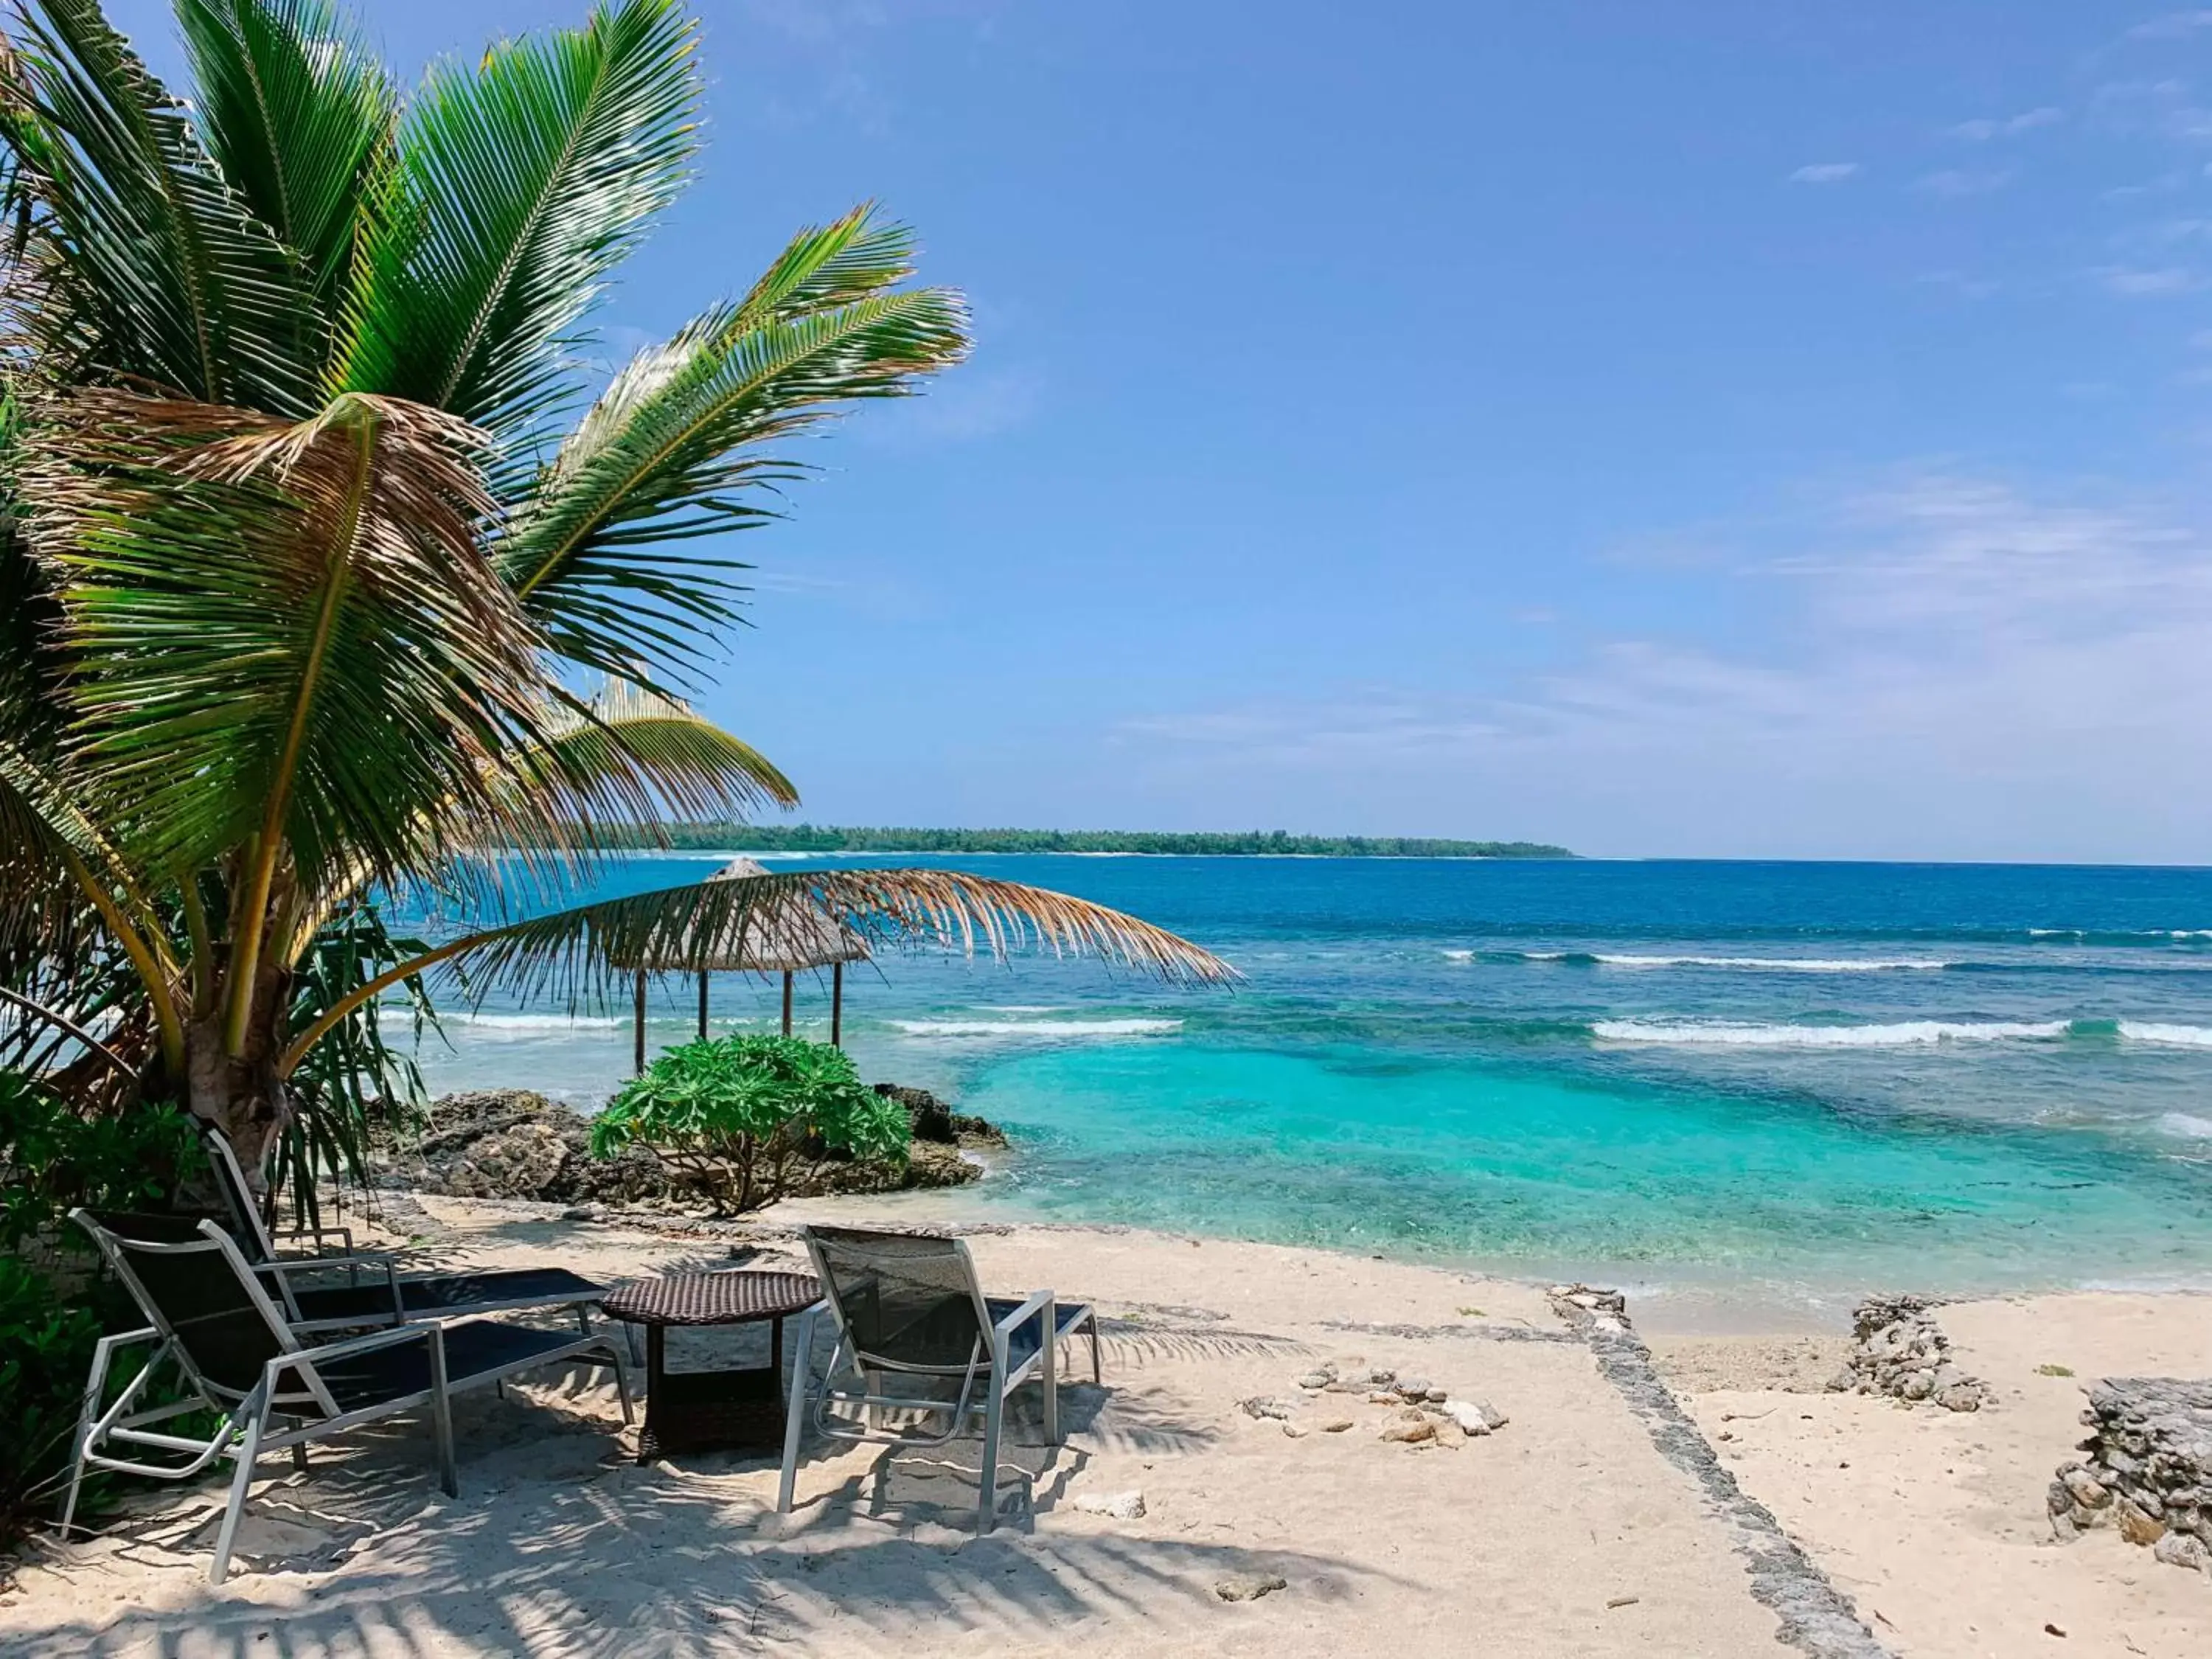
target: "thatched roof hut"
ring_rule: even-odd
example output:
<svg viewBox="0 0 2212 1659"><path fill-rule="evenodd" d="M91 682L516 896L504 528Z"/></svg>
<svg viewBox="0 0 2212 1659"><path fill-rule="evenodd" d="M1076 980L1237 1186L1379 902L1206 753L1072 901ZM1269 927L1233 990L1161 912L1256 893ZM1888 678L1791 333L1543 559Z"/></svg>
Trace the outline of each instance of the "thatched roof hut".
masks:
<svg viewBox="0 0 2212 1659"><path fill-rule="evenodd" d="M646 989L648 973L680 969L698 972L698 1035L707 1036L709 974L718 970L783 974L782 1031L788 1036L792 1027L793 974L827 966L832 969L831 1042L842 1043L842 972L846 963L869 959L871 952L863 938L808 895L785 891L770 901L744 910L732 937L708 940L704 950L688 939L662 948L646 957L617 958L615 966L635 971L635 1056L638 1070L644 1069ZM740 856L707 878L716 883L761 878L769 873L757 860Z"/></svg>

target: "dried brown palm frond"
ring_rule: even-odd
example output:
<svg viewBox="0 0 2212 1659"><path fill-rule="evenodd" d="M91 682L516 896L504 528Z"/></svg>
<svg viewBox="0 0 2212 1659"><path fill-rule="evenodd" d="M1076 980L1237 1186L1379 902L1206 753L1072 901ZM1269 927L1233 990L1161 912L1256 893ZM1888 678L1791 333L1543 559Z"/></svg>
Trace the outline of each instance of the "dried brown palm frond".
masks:
<svg viewBox="0 0 2212 1659"><path fill-rule="evenodd" d="M441 962L464 966L475 989L576 1003L599 991L623 965L648 961L667 970L705 969L738 951L761 921L799 902L815 907L875 948L936 948L1007 957L1027 951L1095 957L1175 983L1228 983L1242 977L1231 964L1174 933L1112 908L1049 890L951 870L903 868L796 872L709 881L592 903L466 935L392 970L332 1009L295 1042L283 1064L294 1064L330 1023L343 1018L354 1004Z"/></svg>

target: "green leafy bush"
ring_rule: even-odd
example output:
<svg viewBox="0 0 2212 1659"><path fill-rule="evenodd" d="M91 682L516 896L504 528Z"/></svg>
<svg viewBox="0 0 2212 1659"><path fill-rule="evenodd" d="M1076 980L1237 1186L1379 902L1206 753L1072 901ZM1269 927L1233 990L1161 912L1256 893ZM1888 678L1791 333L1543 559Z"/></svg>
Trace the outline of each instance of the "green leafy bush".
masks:
<svg viewBox="0 0 2212 1659"><path fill-rule="evenodd" d="M13 1255L0 1255L0 1547L27 1529L49 1510L69 1464L70 1436L76 1422L95 1344L103 1332L104 1319L91 1304L105 1298L94 1292L72 1304L62 1299L50 1279Z"/></svg>
<svg viewBox="0 0 2212 1659"><path fill-rule="evenodd" d="M123 1210L162 1207L180 1183L204 1168L204 1155L189 1118L171 1105L141 1103L115 1113L82 1116L53 1093L18 1073L0 1071L0 1249L14 1252L33 1239L73 1240L74 1230L64 1231L70 1207Z"/></svg>
<svg viewBox="0 0 2212 1659"><path fill-rule="evenodd" d="M877 1095L862 1082L849 1057L838 1048L793 1037L743 1036L695 1042L667 1049L617 1094L592 1126L592 1154L605 1158L634 1144L645 1146L707 1193L720 1209L743 1210L776 1194L793 1159L837 1152L857 1158L906 1162L910 1127L904 1107Z"/></svg>
<svg viewBox="0 0 2212 1659"><path fill-rule="evenodd" d="M64 1474L94 1344L104 1330L139 1323L119 1287L97 1277L90 1246L66 1220L69 1208L120 1209L163 1207L177 1186L204 1168L204 1156L189 1119L172 1107L141 1104L109 1115L82 1117L52 1093L17 1073L0 1071L0 1545L20 1534L52 1509Z"/></svg>

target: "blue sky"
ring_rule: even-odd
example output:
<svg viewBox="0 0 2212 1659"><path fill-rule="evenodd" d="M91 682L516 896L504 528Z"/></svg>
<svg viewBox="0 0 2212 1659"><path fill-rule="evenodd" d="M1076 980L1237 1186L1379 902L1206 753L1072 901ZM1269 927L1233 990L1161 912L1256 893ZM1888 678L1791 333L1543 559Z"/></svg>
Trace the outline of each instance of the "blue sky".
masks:
<svg viewBox="0 0 2212 1659"><path fill-rule="evenodd" d="M703 0L710 114L700 179L603 313L623 353L747 282L792 229L873 198L922 232L927 276L971 295L979 349L927 399L865 411L803 454L827 470L742 550L760 566L754 619L703 706L792 772L816 821L1298 830L1544 838L1597 854L2201 860L2212 857L2212 12L2082 3L1437 3L1062 6L1034 0ZM372 25L402 64L581 12L580 0L375 0ZM137 0L112 9L169 66L166 7Z"/></svg>

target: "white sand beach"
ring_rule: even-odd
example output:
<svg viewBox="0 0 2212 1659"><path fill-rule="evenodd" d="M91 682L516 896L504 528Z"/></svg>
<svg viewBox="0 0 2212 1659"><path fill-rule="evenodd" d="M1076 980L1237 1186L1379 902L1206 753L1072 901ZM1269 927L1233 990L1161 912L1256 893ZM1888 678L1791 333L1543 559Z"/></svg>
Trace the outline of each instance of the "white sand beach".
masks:
<svg viewBox="0 0 2212 1659"><path fill-rule="evenodd" d="M1974 1415L1815 1392L1842 1344L1806 1336L1664 1339L1654 1346L1680 1412L1636 1397L1534 1285L1341 1255L1130 1231L1023 1226L970 1236L987 1285L1094 1299L1107 1319L1103 1389L1079 1364L1065 1397L1066 1444L1013 1454L1034 1478L988 1538L972 1537L973 1476L813 1444L791 1516L775 1516L773 1461L720 1453L636 1467L610 1387L552 1376L502 1399L472 1395L459 1415L461 1498L438 1492L421 1428L405 1422L317 1454L305 1476L266 1459L240 1571L219 1590L203 1580L214 1486L154 1502L91 1540L37 1549L0 1606L0 1647L27 1656L384 1656L1039 1653L1757 1656L1787 1651L1923 1656L2189 1655L2212 1644L2212 1577L2161 1565L2106 1530L2060 1547L2044 1520L2043 1491L2075 1438L2082 1388L2101 1374L2212 1372L2212 1301L2166 1296L2079 1295L1946 1306L1941 1317L1997 1399ZM426 1257L459 1266L561 1262L601 1278L732 1263L732 1247L484 1203L433 1199ZM1295 1386L1318 1362L1355 1356L1494 1405L1507 1425L1453 1447L1383 1443L1392 1407ZM823 1200L768 1212L764 1234L809 1217L881 1214L866 1201ZM1257 1575L1283 1586L1255 1600L1224 1601L1215 1587ZM1083 1502L1140 1492L1141 1517L1090 1513ZM1289 1425L1239 1409L1261 1394L1289 1402ZM771 1237L748 1265L790 1258Z"/></svg>

